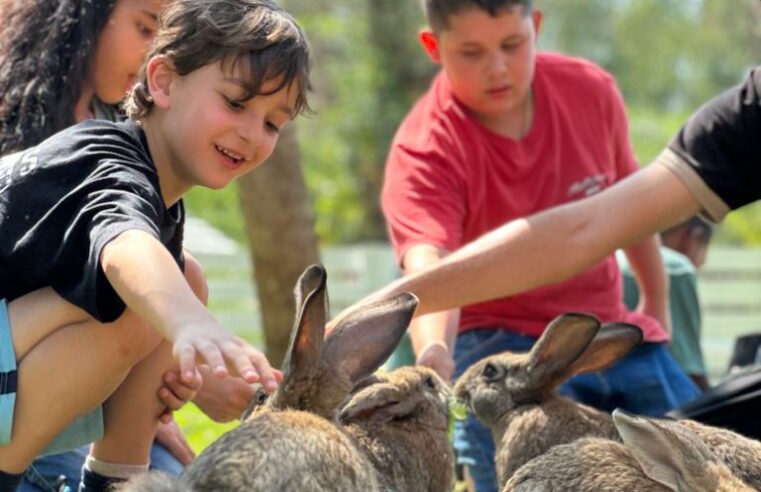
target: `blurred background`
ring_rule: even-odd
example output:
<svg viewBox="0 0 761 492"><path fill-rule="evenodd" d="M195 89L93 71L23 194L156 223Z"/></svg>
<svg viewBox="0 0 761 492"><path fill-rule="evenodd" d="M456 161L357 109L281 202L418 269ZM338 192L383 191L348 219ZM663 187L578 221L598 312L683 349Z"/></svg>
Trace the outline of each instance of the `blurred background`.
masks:
<svg viewBox="0 0 761 492"><path fill-rule="evenodd" d="M378 205L386 152L396 127L417 97L424 91L436 69L418 46L417 33L424 23L417 0L280 0L299 19L311 41L314 57L313 118L301 118L284 133L274 155L265 166L222 192L194 189L185 200L193 218L188 225L187 248L198 256L209 278L212 310L225 325L266 349L270 360L279 365L290 329L293 310L292 287L305 265L321 260L328 267L332 314L398 275ZM615 75L629 109L631 138L642 166L655 157L693 111L717 93L739 82L761 58L761 2L751 0L538 0L534 4L545 12L539 48L581 56L597 63ZM761 330L761 203L730 214L711 243L707 264L700 274L699 287L703 308L704 350L713 381L723 376L735 336ZM214 435L220 431L205 420L195 431ZM193 431L194 419L191 406L180 421Z"/></svg>

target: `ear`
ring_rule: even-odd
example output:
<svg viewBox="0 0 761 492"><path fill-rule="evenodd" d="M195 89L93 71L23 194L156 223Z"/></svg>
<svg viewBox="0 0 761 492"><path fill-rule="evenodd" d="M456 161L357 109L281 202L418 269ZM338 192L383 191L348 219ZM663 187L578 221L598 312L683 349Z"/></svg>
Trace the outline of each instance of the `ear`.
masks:
<svg viewBox="0 0 761 492"><path fill-rule="evenodd" d="M545 385L549 381L564 373L571 364L581 355L598 332L600 325L598 320L592 316L580 313L567 313L558 317L549 324L542 335L529 353L529 385L533 387Z"/></svg>
<svg viewBox="0 0 761 492"><path fill-rule="evenodd" d="M642 330L637 326L624 323L609 323L602 326L597 334L585 350L569 368L569 376L578 374L603 370L620 359L641 343L643 337Z"/></svg>
<svg viewBox="0 0 761 492"><path fill-rule="evenodd" d="M680 428L678 423L673 423L640 417L629 414L617 408L613 413L614 423L625 444L648 477L674 491L689 490L699 491L716 490L716 479L708 476L706 466L711 460L710 451L704 443L686 429Z"/></svg>
<svg viewBox="0 0 761 492"><path fill-rule="evenodd" d="M532 21L535 33L535 38L537 41L541 30L543 15L542 11L537 9L533 9L531 14L532 18Z"/></svg>
<svg viewBox="0 0 761 492"><path fill-rule="evenodd" d="M422 30L419 34L419 40L425 52L432 61L436 64L440 64L441 62L439 50L439 41L435 33L430 30Z"/></svg>
<svg viewBox="0 0 761 492"><path fill-rule="evenodd" d="M371 374L384 363L394 350L405 333L417 305L417 298L409 293L402 293L388 300L367 304L343 318L327 337L323 351L323 363L330 367L334 367L341 375L354 383Z"/></svg>
<svg viewBox="0 0 761 492"><path fill-rule="evenodd" d="M283 363L284 383L294 378L295 374L302 372L311 372L319 366L323 343L324 331L326 319L326 273L323 267L319 265L312 265L303 272L297 283L296 292L297 312L291 336L290 344Z"/></svg>
<svg viewBox="0 0 761 492"><path fill-rule="evenodd" d="M412 398L408 395L403 395L398 386L388 383L377 383L368 386L355 394L340 411L339 420L343 424L361 420L382 423L395 419L400 419L410 414L416 409L418 399Z"/></svg>
<svg viewBox="0 0 761 492"><path fill-rule="evenodd" d="M147 62L146 69L147 88L154 103L158 107L165 109L170 106L170 97L171 85L177 75L173 66L164 55L158 55L153 57Z"/></svg>

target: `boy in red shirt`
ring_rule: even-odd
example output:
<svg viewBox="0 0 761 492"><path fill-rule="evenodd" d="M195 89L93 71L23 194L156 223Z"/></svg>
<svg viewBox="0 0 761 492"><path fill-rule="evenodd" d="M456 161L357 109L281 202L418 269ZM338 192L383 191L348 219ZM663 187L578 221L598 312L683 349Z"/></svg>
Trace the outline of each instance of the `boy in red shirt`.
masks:
<svg viewBox="0 0 761 492"><path fill-rule="evenodd" d="M428 92L418 101L397 132L388 160L382 201L395 251L406 275L424 269L457 248L510 220L597 193L638 169L630 146L624 105L612 76L588 62L556 54L536 53L535 44L542 13L532 9L530 0L428 0L424 3L430 29L421 33L421 41L430 58L443 68ZM446 379L461 374L469 365L495 352L528 350L550 320L564 311L591 312L603 321L623 321L641 326L647 343L603 374L577 378L564 388L566 393L589 404L608 409L622 407L640 414L659 415L697 395L697 389L670 357L663 344L668 341L666 282L655 238L651 237L626 249L644 296L637 312L628 312L621 301L621 275L612 255L569 280L507 298L421 317L412 324L410 334L418 363L435 368ZM493 445L489 431L471 418L456 429L455 445L460 462L467 465L478 491L494 490Z"/></svg>

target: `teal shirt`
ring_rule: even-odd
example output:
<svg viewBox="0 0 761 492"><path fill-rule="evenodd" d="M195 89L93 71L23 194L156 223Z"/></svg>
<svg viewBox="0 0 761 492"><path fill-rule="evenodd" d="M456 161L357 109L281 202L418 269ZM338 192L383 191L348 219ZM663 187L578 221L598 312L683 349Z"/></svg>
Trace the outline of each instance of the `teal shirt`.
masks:
<svg viewBox="0 0 761 492"><path fill-rule="evenodd" d="M672 328L672 338L669 349L676 360L688 374L705 376L707 372L700 343L701 333L701 321L700 306L697 288L697 274L695 268L686 256L669 248L661 247L661 253L665 269L668 274L670 283L669 292ZM631 309L635 309L639 301L639 293L637 284L625 255L621 251L617 251L617 259L622 272L623 281L624 303Z"/></svg>

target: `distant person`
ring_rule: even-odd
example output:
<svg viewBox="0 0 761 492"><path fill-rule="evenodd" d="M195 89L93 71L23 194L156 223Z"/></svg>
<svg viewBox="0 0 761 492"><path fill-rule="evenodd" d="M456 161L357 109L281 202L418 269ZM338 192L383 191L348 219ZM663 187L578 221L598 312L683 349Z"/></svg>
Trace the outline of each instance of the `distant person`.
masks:
<svg viewBox="0 0 761 492"><path fill-rule="evenodd" d="M675 359L701 389L705 391L710 387L707 370L701 346L701 311L697 285L697 272L705 262L707 251L713 232L713 226L698 217L694 217L661 233L662 246L661 251L664 265L669 278L669 294L671 315L672 337L668 347ZM629 308L635 309L639 302L639 291L629 264L624 255L618 254L618 258L624 280L624 301Z"/></svg>
<svg viewBox="0 0 761 492"><path fill-rule="evenodd" d="M387 160L382 204L399 264L407 275L429 268L451 252L506 221L600 192L639 169L629 141L625 107L613 77L590 62L554 53L537 52L536 43L542 17L529 0L427 0L423 2L429 26L419 37L428 56L442 68L425 95L416 103L397 131ZM642 286L644 301L637 312L629 312L622 302L620 274L614 255L609 255L570 280L536 290L417 319L409 331L418 364L430 366L447 379L458 376L477 360L502 351L528 351L552 319L566 311L590 312L606 322L621 321L641 326L646 342L609 369L593 376L573 378L563 390L582 402L608 410L619 406L640 414L662 415L699 393L665 348L669 335L660 322L667 324L666 282L655 238L651 237L625 248ZM478 492L495 490L497 481L493 463L494 448L490 431L472 417L455 423L455 445L460 463L466 465ZM550 255L541 260L550 263L556 260Z"/></svg>

